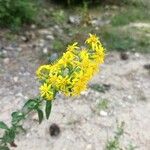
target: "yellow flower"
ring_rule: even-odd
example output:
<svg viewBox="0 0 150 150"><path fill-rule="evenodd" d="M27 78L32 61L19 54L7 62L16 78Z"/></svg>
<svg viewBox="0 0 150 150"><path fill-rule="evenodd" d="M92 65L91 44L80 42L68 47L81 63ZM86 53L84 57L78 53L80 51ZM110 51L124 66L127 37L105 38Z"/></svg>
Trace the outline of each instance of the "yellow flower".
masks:
<svg viewBox="0 0 150 150"><path fill-rule="evenodd" d="M89 38L85 41L88 45L88 46L84 48L80 48L80 51L76 43L72 44L67 47L67 52L63 54L62 58L61 58L52 65L44 65L40 67L39 68L36 73L37 73L38 78L44 82L44 84L40 87L41 95L45 99L49 100L53 99L56 91L60 91L66 95L79 95L81 91L85 90L87 86L88 82L92 77L99 69L99 65L103 63L105 55L104 49L99 39L96 35L90 34L89 33Z"/></svg>
<svg viewBox="0 0 150 150"><path fill-rule="evenodd" d="M73 53L69 51L67 51L67 52L63 54L63 56L58 62L59 65L65 67L66 67L69 63L70 65L75 57Z"/></svg>
<svg viewBox="0 0 150 150"><path fill-rule="evenodd" d="M104 53L95 53L92 57L95 61L102 64L104 61Z"/></svg>
<svg viewBox="0 0 150 150"><path fill-rule="evenodd" d="M71 83L69 77L69 76L64 77L60 76L58 76L58 87L59 87L61 91L65 91Z"/></svg>
<svg viewBox="0 0 150 150"><path fill-rule="evenodd" d="M57 82L58 78L57 74L52 75L54 74L50 75L47 81L49 85L50 84L55 87L57 87L57 84L58 80Z"/></svg>
<svg viewBox="0 0 150 150"><path fill-rule="evenodd" d="M93 48L97 45L95 44L100 44L99 38L95 35L93 34L89 34L90 37L86 40L86 43L90 45L91 45L92 49L95 49Z"/></svg>
<svg viewBox="0 0 150 150"><path fill-rule="evenodd" d="M51 100L55 97L52 96L54 96L53 92L51 88L51 85L49 85L46 83L43 84L43 86L42 84L40 88L41 96L47 100Z"/></svg>
<svg viewBox="0 0 150 150"><path fill-rule="evenodd" d="M70 52L75 51L73 50L80 48L76 45L79 43L75 42L74 44L70 45L68 45L67 50L68 51L72 51Z"/></svg>
<svg viewBox="0 0 150 150"><path fill-rule="evenodd" d="M81 49L83 50L79 53L80 57L82 60L85 59L87 60L89 58L89 54L86 49Z"/></svg>
<svg viewBox="0 0 150 150"><path fill-rule="evenodd" d="M72 93L73 96L78 95L83 91L86 90L86 83L80 80L77 82L76 83L73 88Z"/></svg>
<svg viewBox="0 0 150 150"><path fill-rule="evenodd" d="M47 75L48 74L49 74L50 69L51 71L51 65L43 65L39 67L36 72L37 77L41 79L45 78Z"/></svg>
<svg viewBox="0 0 150 150"><path fill-rule="evenodd" d="M87 70L90 66L91 61L88 59L83 59L82 61L78 63L78 65L83 71Z"/></svg>

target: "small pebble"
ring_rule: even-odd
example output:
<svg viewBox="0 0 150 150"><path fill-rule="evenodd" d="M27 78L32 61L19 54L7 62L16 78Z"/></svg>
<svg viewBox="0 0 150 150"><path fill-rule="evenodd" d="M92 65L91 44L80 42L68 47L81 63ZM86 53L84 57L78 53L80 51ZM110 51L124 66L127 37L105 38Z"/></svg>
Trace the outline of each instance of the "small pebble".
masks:
<svg viewBox="0 0 150 150"><path fill-rule="evenodd" d="M108 114L106 111L101 110L100 113L100 115L104 117L109 115Z"/></svg>
<svg viewBox="0 0 150 150"><path fill-rule="evenodd" d="M68 22L71 24L79 25L80 23L80 17L78 16L69 16L69 18Z"/></svg>
<svg viewBox="0 0 150 150"><path fill-rule="evenodd" d="M50 63L51 62L52 62L56 60L57 58L58 60L58 54L56 53L52 53L48 59Z"/></svg>
<svg viewBox="0 0 150 150"><path fill-rule="evenodd" d="M17 145L13 142L11 142L10 145L12 147L17 147Z"/></svg>
<svg viewBox="0 0 150 150"><path fill-rule="evenodd" d="M21 49L23 48L19 47L15 49L20 52L23 50Z"/></svg>
<svg viewBox="0 0 150 150"><path fill-rule="evenodd" d="M21 39L23 42L28 42L29 40L26 36L22 36Z"/></svg>
<svg viewBox="0 0 150 150"><path fill-rule="evenodd" d="M40 47L43 47L45 43L46 42L42 39L40 39L37 43L36 45Z"/></svg>
<svg viewBox="0 0 150 150"><path fill-rule="evenodd" d="M34 25L33 23L31 26L31 29L35 29L36 27L35 23Z"/></svg>
<svg viewBox="0 0 150 150"><path fill-rule="evenodd" d="M150 70L150 64L145 64L144 67L144 69Z"/></svg>
<svg viewBox="0 0 150 150"><path fill-rule="evenodd" d="M88 96L89 92L88 89L87 91L83 91L82 90L81 95L86 96Z"/></svg>
<svg viewBox="0 0 150 150"><path fill-rule="evenodd" d="M140 56L140 54L139 53L135 53L135 57L139 58Z"/></svg>
<svg viewBox="0 0 150 150"><path fill-rule="evenodd" d="M47 35L46 38L48 40L54 40L54 37L51 35Z"/></svg>
<svg viewBox="0 0 150 150"><path fill-rule="evenodd" d="M51 136L58 136L60 133L60 127L56 124L54 123L50 126L49 131Z"/></svg>
<svg viewBox="0 0 150 150"><path fill-rule="evenodd" d="M48 48L46 46L43 50L43 53L46 54L48 53Z"/></svg>
<svg viewBox="0 0 150 150"><path fill-rule="evenodd" d="M86 146L86 150L92 150L92 146L93 145L89 144Z"/></svg>
<svg viewBox="0 0 150 150"><path fill-rule="evenodd" d="M18 81L18 77L14 77L13 79L15 83L16 82Z"/></svg>
<svg viewBox="0 0 150 150"><path fill-rule="evenodd" d="M9 64L10 60L9 58L4 58L3 62L5 63L3 64Z"/></svg>
<svg viewBox="0 0 150 150"><path fill-rule="evenodd" d="M123 52L120 54L120 59L125 60L129 59L129 55L127 53Z"/></svg>

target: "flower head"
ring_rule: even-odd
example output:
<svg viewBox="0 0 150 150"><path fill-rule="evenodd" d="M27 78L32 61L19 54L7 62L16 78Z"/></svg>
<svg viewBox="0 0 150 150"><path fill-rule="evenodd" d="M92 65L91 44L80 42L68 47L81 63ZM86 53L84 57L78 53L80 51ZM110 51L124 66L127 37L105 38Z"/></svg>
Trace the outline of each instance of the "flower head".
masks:
<svg viewBox="0 0 150 150"><path fill-rule="evenodd" d="M40 67L37 71L37 75L38 77L42 82L42 84L40 88L41 94L41 96L47 100L49 100L53 99L55 94L54 93L59 91L65 94L70 96L79 95L82 91L86 89L88 82L92 77L99 69L99 65L103 63L105 55L104 54L104 49L101 44L99 39L96 35L90 34L86 41L87 45L89 46L84 48L84 49L77 46L77 43L72 44L67 47L67 52L63 54L62 58L61 58L52 65L44 65Z"/></svg>
<svg viewBox="0 0 150 150"><path fill-rule="evenodd" d="M89 37L86 41L86 43L92 46L92 49L94 49L94 47L98 44L100 44L99 38L95 35L93 34L89 34Z"/></svg>
<svg viewBox="0 0 150 150"><path fill-rule="evenodd" d="M41 95L43 98L46 98L46 100L51 100L55 97L52 96L54 96L53 92L51 88L51 85L48 85L47 83L43 83L45 84L41 85L40 89Z"/></svg>
<svg viewBox="0 0 150 150"><path fill-rule="evenodd" d="M77 42L73 43L75 44L69 45L68 44L67 51L72 51L70 52L74 51L74 50L79 48L77 45L79 44Z"/></svg>

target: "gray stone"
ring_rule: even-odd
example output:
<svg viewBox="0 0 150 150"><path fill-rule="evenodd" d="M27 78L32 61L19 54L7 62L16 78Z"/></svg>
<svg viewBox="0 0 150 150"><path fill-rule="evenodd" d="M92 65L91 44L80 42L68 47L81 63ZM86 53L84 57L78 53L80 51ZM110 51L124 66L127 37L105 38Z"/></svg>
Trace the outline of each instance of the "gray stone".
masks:
<svg viewBox="0 0 150 150"><path fill-rule="evenodd" d="M48 40L54 40L54 36L52 35L47 35L46 38Z"/></svg>
<svg viewBox="0 0 150 150"><path fill-rule="evenodd" d="M79 25L81 20L79 16L69 16L69 23L77 25Z"/></svg>
<svg viewBox="0 0 150 150"><path fill-rule="evenodd" d="M56 53L52 53L54 54L50 54L52 55L48 58L50 62L51 62L55 61L58 57L58 54Z"/></svg>

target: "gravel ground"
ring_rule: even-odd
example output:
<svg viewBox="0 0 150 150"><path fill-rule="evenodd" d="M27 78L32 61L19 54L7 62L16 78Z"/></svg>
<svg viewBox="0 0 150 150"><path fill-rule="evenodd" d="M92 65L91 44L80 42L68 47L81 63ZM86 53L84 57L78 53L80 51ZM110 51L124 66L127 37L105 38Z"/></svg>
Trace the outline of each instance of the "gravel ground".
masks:
<svg viewBox="0 0 150 150"><path fill-rule="evenodd" d="M127 60L120 59L120 53L112 52L107 55L105 63L101 68L101 72L96 75L90 83L90 85L95 84L104 85L110 87L103 93L90 88L84 92L79 97L69 98L59 95L54 103L50 119L39 125L37 121L37 115L32 114L30 119L25 122L24 126L27 130L26 134L18 135L16 142L18 148L11 148L11 150L90 150L103 150L106 144L107 140L111 138L114 134L116 123L116 119L125 122L125 132L121 140L121 145L125 147L131 142L136 145L138 150L150 150L150 132L149 128L150 120L150 70L144 68L144 65L150 63L150 54L129 53ZM17 45L1 45L1 50L4 54L6 58L0 58L0 120L10 123L10 116L11 112L21 107L27 98L36 96L38 92L38 84L35 77L35 71L41 62L39 55L41 49L37 46L33 45L36 43L40 45L38 40L34 44L30 42L26 43L21 42ZM49 132L49 128L52 123L56 123L60 128L60 134L55 137L50 136ZM108 101L108 108L104 110L98 107L98 103L105 99Z"/></svg>

